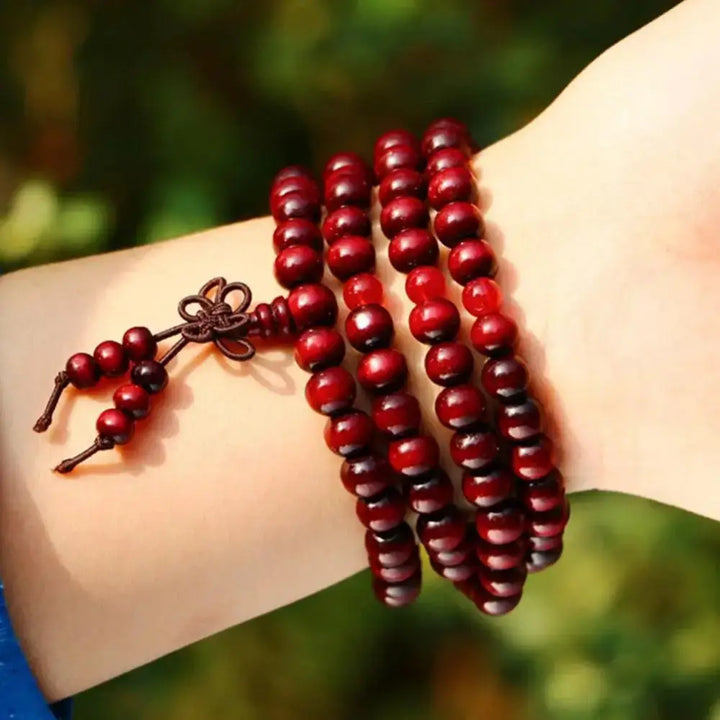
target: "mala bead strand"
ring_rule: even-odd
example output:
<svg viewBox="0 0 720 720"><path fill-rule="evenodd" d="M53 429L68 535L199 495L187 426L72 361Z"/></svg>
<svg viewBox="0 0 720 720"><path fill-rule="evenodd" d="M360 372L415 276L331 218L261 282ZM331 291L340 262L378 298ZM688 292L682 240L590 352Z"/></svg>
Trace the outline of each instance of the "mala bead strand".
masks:
<svg viewBox="0 0 720 720"><path fill-rule="evenodd" d="M526 365L513 351L519 330L514 320L502 312L503 294L494 279L497 268L494 252L484 238L484 225L475 197L475 183L469 162L470 149L473 145L466 128L456 121L441 121L430 126L423 137L423 149L428 168L428 188L429 202L435 211L434 228L438 239L451 249L448 259L448 269L454 280L462 286L462 305L475 318L469 335L474 349L487 358L481 372L481 382L486 394L497 403L497 427L502 438L510 447L511 467L519 501L501 500L498 506L489 505L483 516L478 513L477 528L482 539L487 542L490 534L511 543L524 543L526 548L525 563L527 571L534 572L555 563L562 550L562 534L569 512L562 479L554 464L551 442L543 433L542 413L538 402L528 394L529 375ZM485 484L468 480L463 484L475 499L498 498L490 488L499 482L495 476ZM541 532L544 538L556 531L558 543L548 551L537 549ZM512 539L524 515L524 532ZM495 586L490 580L482 583L486 591L492 593ZM484 558L491 558L483 549L478 549Z"/></svg>
<svg viewBox="0 0 720 720"><path fill-rule="evenodd" d="M316 224L312 232L303 226L301 236L303 244L291 244L293 233L285 228L298 220L280 220L272 239L277 253L275 271L278 282L291 289L287 304L292 323L300 333L295 343L295 359L300 367L311 375L304 390L308 404L317 412L328 417L324 433L325 442L331 451L343 458L340 475L343 486L356 498L356 514L366 529L366 547L373 580L373 591L380 601L389 606L407 605L417 598L421 586L421 569L417 544L410 528L404 521L406 506L403 497L394 486L395 476L386 459L374 449L375 424L369 415L355 407L356 382L342 364L346 352L345 341L335 327L338 309L334 294L320 282L324 260L314 241L321 234ZM324 196L330 214L323 225L332 245L333 255L327 259L332 272L344 278L357 277L357 272L374 266L374 250L365 233L363 209L370 203L371 177L359 163L357 156L346 153L332 157L326 166ZM307 202L319 197L318 185L306 173L303 191ZM270 193L271 203L289 180L282 172ZM358 297L377 295L377 288L355 283ZM307 273L304 264L293 265L291 252L298 247L307 259ZM362 217L352 213L356 208Z"/></svg>

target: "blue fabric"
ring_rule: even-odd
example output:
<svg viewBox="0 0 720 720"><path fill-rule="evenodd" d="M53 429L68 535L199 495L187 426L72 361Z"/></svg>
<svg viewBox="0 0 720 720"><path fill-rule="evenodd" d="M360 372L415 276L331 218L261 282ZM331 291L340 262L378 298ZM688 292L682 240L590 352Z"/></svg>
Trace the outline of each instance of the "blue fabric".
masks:
<svg viewBox="0 0 720 720"><path fill-rule="evenodd" d="M14 634L7 611L2 581L0 581L0 720L69 720L72 704L70 699L48 706L40 691Z"/></svg>

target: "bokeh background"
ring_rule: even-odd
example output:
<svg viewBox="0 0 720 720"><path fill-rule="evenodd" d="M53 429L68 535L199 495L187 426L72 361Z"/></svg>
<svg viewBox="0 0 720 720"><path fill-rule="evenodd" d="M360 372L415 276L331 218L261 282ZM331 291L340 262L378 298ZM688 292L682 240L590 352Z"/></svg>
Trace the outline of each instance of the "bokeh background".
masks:
<svg viewBox="0 0 720 720"><path fill-rule="evenodd" d="M149 242L265 212L266 190L273 173L286 162L301 162L318 168L323 158L340 149L367 150L378 132L398 125L419 131L434 116L453 114L467 122L483 145L494 141L532 119L596 54L673 5L669 0L611 0L536 2L532 0L353 0L122 0L0 0L0 266L7 269ZM530 582L522 605L506 619L481 618L462 597L430 579L417 606L392 613L374 603L364 574L308 599L183 650L82 695L77 702L78 720L205 720L210 717L291 720L720 720L720 525L672 509L621 496L586 495L575 499L564 562Z"/></svg>

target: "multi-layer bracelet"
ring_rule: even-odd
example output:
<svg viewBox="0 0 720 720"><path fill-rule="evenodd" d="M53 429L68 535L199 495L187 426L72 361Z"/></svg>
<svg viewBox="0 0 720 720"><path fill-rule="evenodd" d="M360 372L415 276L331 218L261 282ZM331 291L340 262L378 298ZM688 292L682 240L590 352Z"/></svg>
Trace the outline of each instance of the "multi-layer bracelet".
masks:
<svg viewBox="0 0 720 720"><path fill-rule="evenodd" d="M270 191L270 209L274 220L275 278L289 294L249 309L252 297L246 284L215 278L178 304L183 322L156 334L143 326L129 329L121 342L103 341L92 354L75 353L57 375L48 404L34 430L46 431L63 392L70 385L80 390L94 386L103 378L130 377L113 395L114 406L99 415L94 442L79 454L61 462L55 470L65 474L97 453L131 441L136 424L150 413L151 398L168 384L167 366L187 344L213 342L228 359L246 361L255 354L253 337L294 343L296 362L309 376L304 392L310 407L328 418L324 434L327 447L342 458L340 480L355 499L357 517L366 529L365 542L375 595L388 606L404 606L419 596L422 573L419 544L425 548L431 569L451 582L486 614L501 615L519 603L527 574L544 569L558 560L569 509L561 476L554 464L550 440L543 434L542 410L528 389L528 367L514 352L519 328L502 310L503 297L495 278L498 263L486 238L470 161L475 147L464 124L446 118L430 125L421 140L401 129L384 134L375 144L372 169L355 153L337 153L325 166L321 186L305 168L291 165L276 175ZM455 501L454 487L442 465L437 441L423 424L420 402L406 387L409 369L404 355L394 344L395 320L384 304L384 289L375 272L376 257L370 211L376 194L380 207L380 228L388 243L388 259L394 269L406 275L405 290L413 306L408 322L413 337L427 346L424 365L427 376L439 389L433 409L440 424L452 431L448 453L460 471L464 508ZM449 276L462 287L462 306L474 319L467 344L462 338L460 313L448 296L440 261L446 261ZM326 267L342 285L342 297L347 310L343 333L339 327L336 295L323 281ZM347 341L359 355L356 377L344 366ZM475 360L470 344L484 358L476 385ZM172 337L176 341L161 353L158 345Z"/></svg>

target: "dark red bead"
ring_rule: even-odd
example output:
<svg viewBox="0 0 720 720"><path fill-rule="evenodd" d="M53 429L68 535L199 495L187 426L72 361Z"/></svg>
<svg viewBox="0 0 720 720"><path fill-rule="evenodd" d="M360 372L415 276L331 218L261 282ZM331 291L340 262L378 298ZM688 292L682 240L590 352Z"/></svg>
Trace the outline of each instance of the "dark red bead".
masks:
<svg viewBox="0 0 720 720"><path fill-rule="evenodd" d="M430 380L436 384L443 386L453 386L467 382L473 372L473 356L469 348L462 342L455 341L436 344L428 350L425 359L425 369Z"/></svg>
<svg viewBox="0 0 720 720"><path fill-rule="evenodd" d="M400 145L404 145L412 147L419 151L419 144L417 139L413 134L406 130L402 129L397 129L385 133L379 137L374 146L374 157L378 158L386 151L392 147Z"/></svg>
<svg viewBox="0 0 720 720"><path fill-rule="evenodd" d="M135 420L146 418L150 411L150 394L143 388L134 384L125 384L116 389L113 395L113 400L115 407L130 416Z"/></svg>
<svg viewBox="0 0 720 720"><path fill-rule="evenodd" d="M329 212L337 209L342 206L351 205L365 209L370 207L372 185L365 171L351 167L339 169L328 176L325 182L324 195L326 208Z"/></svg>
<svg viewBox="0 0 720 720"><path fill-rule="evenodd" d="M473 432L457 432L453 434L450 443L450 453L454 462L460 467L470 471L479 471L489 466L497 457L499 450L497 439L492 431L478 430Z"/></svg>
<svg viewBox="0 0 720 720"><path fill-rule="evenodd" d="M380 182L390 173L401 168L406 169L419 169L422 165L422 159L420 153L414 145L393 145L375 158L374 167L375 175Z"/></svg>
<svg viewBox="0 0 720 720"><path fill-rule="evenodd" d="M560 558L562 554L562 549L558 550L550 551L533 551L528 553L525 564L526 569L528 573L537 573L555 564Z"/></svg>
<svg viewBox="0 0 720 720"><path fill-rule="evenodd" d="M409 525L405 522L387 532L377 533L367 529L365 536L365 547L370 560L384 567L394 567L403 564L418 551L413 532Z"/></svg>
<svg viewBox="0 0 720 720"><path fill-rule="evenodd" d="M436 264L439 256L439 250L437 242L433 236L425 229L413 228L399 233L391 240L388 251L388 256L393 268L402 273L408 273L413 269L420 266L430 266Z"/></svg>
<svg viewBox="0 0 720 720"><path fill-rule="evenodd" d="M451 275L457 283L464 285L480 277L493 277L497 271L497 262L491 246L485 240L463 240L452 249L448 258L448 268Z"/></svg>
<svg viewBox="0 0 720 720"><path fill-rule="evenodd" d="M357 370L357 379L364 389L372 393L392 393L401 389L405 383L407 376L407 364L403 354L393 349L379 349L372 351L361 358Z"/></svg>
<svg viewBox="0 0 720 720"><path fill-rule="evenodd" d="M368 273L362 273L353 276L346 281L343 286L343 298L348 309L352 310L363 305L372 304L381 304L384 296L382 283L375 275Z"/></svg>
<svg viewBox="0 0 720 720"><path fill-rule="evenodd" d="M454 167L466 167L468 162L468 158L465 153L457 148L447 148L433 153L429 158L425 172L426 176L431 179L435 175L444 170Z"/></svg>
<svg viewBox="0 0 720 720"><path fill-rule="evenodd" d="M518 357L510 356L493 359L488 359L482 368L481 375L482 386L491 397L507 402L524 394L528 381L528 371L524 363Z"/></svg>
<svg viewBox="0 0 720 720"><path fill-rule="evenodd" d="M434 221L434 230L438 240L448 248L453 248L463 240L483 237L484 228L480 211L473 203L465 202L454 202L446 205L436 214Z"/></svg>
<svg viewBox="0 0 720 720"><path fill-rule="evenodd" d="M324 285L317 283L312 283L293 288L288 297L288 304L291 315L299 332L311 327L324 326L333 326L337 318L337 302L334 294Z"/></svg>
<svg viewBox="0 0 720 720"><path fill-rule="evenodd" d="M547 536L543 537L531 535L527 537L528 550L531 551L544 552L551 551L562 550L563 546L563 533L552 536Z"/></svg>
<svg viewBox="0 0 720 720"><path fill-rule="evenodd" d="M473 346L482 354L493 357L506 354L511 351L518 335L517 325L513 319L501 313L492 313L476 319L472 326L470 336Z"/></svg>
<svg viewBox="0 0 720 720"><path fill-rule="evenodd" d="M394 333L393 319L388 311L380 305L372 304L362 306L350 312L346 320L346 334L349 342L356 350L365 353L378 348L388 347L392 341Z"/></svg>
<svg viewBox="0 0 720 720"><path fill-rule="evenodd" d="M145 327L133 327L125 332L122 343L125 350L131 360L135 362L154 358L157 351L157 343L151 331Z"/></svg>
<svg viewBox="0 0 720 720"><path fill-rule="evenodd" d="M501 290L498 284L492 279L488 277L478 277L468 282L463 289L462 296L462 303L466 310L471 314L477 317L484 315L498 312L501 307L503 298ZM453 251L457 251L457 246Z"/></svg>
<svg viewBox="0 0 720 720"><path fill-rule="evenodd" d="M406 581L401 583L387 583L377 578L373 578L373 591L378 600L388 607L394 608L407 606L416 600L420 592L421 586L421 573L418 572Z"/></svg>
<svg viewBox="0 0 720 720"><path fill-rule="evenodd" d="M380 224L384 234L389 238L393 238L401 232L411 228L427 228L429 217L427 207L420 199L413 197L401 197L393 200L382 208L380 216Z"/></svg>
<svg viewBox="0 0 720 720"><path fill-rule="evenodd" d="M544 537L551 537L556 536L563 532L567 524L569 517L569 506L566 501L562 504L551 510L541 513L528 513L527 526L528 532L531 536Z"/></svg>
<svg viewBox="0 0 720 720"><path fill-rule="evenodd" d="M428 188L428 201L433 208L438 210L451 202L466 201L471 201L474 194L474 178L468 169L464 167L453 167L436 174L431 179Z"/></svg>
<svg viewBox="0 0 720 720"><path fill-rule="evenodd" d="M338 366L320 371L310 377L306 385L305 392L306 398L311 407L318 413L331 416L347 411L352 407L356 394L356 386L352 375L342 367Z"/></svg>
<svg viewBox="0 0 720 720"><path fill-rule="evenodd" d="M92 387L97 384L101 376L101 371L99 366L95 359L90 355L86 353L76 353L69 358L66 364L65 371L70 382L76 389L84 389Z"/></svg>
<svg viewBox="0 0 720 720"><path fill-rule="evenodd" d="M292 219L278 225L273 234L273 246L276 254L289 247L301 245L309 247L319 252L322 251L323 245L322 237L317 224L305 219Z"/></svg>
<svg viewBox="0 0 720 720"><path fill-rule="evenodd" d="M314 180L300 175L287 178L273 185L271 191L269 201L271 212L274 215L278 211L282 198L292 193L297 193L304 196L313 203L319 204L320 200L320 194L318 185Z"/></svg>
<svg viewBox="0 0 720 720"><path fill-rule="evenodd" d="M514 501L506 501L491 508L478 510L475 517L477 533L481 539L492 544L501 545L506 545L519 539L525 530L525 514L520 504Z"/></svg>
<svg viewBox="0 0 720 720"><path fill-rule="evenodd" d="M457 547L463 540L466 534L466 524L461 512L453 505L432 514L419 516L416 528L418 536L425 547L430 551L438 552L451 550Z"/></svg>
<svg viewBox="0 0 720 720"><path fill-rule="evenodd" d="M142 387L150 394L156 394L162 391L167 386L168 380L168 376L166 368L160 363L154 360L143 360L134 365L131 371L130 377L133 383Z"/></svg>
<svg viewBox="0 0 720 720"><path fill-rule="evenodd" d="M462 385L444 389L437 397L435 403L435 409L437 417L444 426L454 430L468 430L476 428L485 419L485 400L483 394L475 387L471 385Z"/></svg>
<svg viewBox="0 0 720 720"><path fill-rule="evenodd" d="M323 275L323 265L322 256L315 250L305 245L295 245L281 251L277 256L274 263L274 270L275 278L282 287L290 289L298 285L319 282Z"/></svg>
<svg viewBox="0 0 720 720"><path fill-rule="evenodd" d="M329 177L339 170L344 169L352 169L359 172L370 173L370 169L362 158L358 154L351 152L342 152L331 156L327 162L323 171L323 181L327 181ZM369 175L368 179L372 179Z"/></svg>
<svg viewBox="0 0 720 720"><path fill-rule="evenodd" d="M275 187L288 178L293 177L304 177L309 179L313 179L313 175L310 170L300 165L292 165L284 168L277 173L273 179L272 186Z"/></svg>
<svg viewBox="0 0 720 720"><path fill-rule="evenodd" d="M493 616L501 616L507 614L515 608L519 603L523 594L521 593L508 597L497 597L488 592L483 587L479 587L473 594L473 600L477 608L486 615Z"/></svg>
<svg viewBox="0 0 720 720"><path fill-rule="evenodd" d="M120 410L115 408L111 408L103 411L99 416L96 423L97 431L100 437L111 439L114 444L121 445L128 443L134 435L134 420L127 414Z"/></svg>
<svg viewBox="0 0 720 720"><path fill-rule="evenodd" d="M318 222L320 218L320 204L303 192L292 192L279 197L272 212L273 217L278 224L293 218L300 218L309 220L314 222Z"/></svg>
<svg viewBox="0 0 720 720"><path fill-rule="evenodd" d="M526 441L539 435L543 429L542 413L538 404L534 399L527 397L519 404L501 404L498 409L497 418L497 426L503 437L514 442Z"/></svg>
<svg viewBox="0 0 720 720"><path fill-rule="evenodd" d="M379 579L389 583L397 583L405 581L412 577L420 571L420 562L419 553L415 552L403 564L390 567L386 567L374 561L370 557L370 568L373 575Z"/></svg>
<svg viewBox="0 0 720 720"><path fill-rule="evenodd" d="M295 360L304 371L315 372L341 364L345 354L345 343L339 332L332 328L322 327L308 329L301 334L295 345Z"/></svg>
<svg viewBox="0 0 720 720"><path fill-rule="evenodd" d="M482 567L479 572L478 576L481 584L487 592L497 597L510 597L518 595L522 590L527 576L527 572L524 565L519 565L505 570L493 570L488 568Z"/></svg>
<svg viewBox="0 0 720 720"><path fill-rule="evenodd" d="M436 512L449 505L453 502L454 487L447 475L442 470L438 469L427 477L423 477L411 483L409 489L408 502L410 509L419 514L428 514Z"/></svg>
<svg viewBox="0 0 720 720"><path fill-rule="evenodd" d="M322 234L326 242L331 245L339 239L348 235L366 237L370 237L371 233L371 224L369 216L367 212L359 208L352 206L347 206L338 209L328 214L323 223L322 228Z"/></svg>
<svg viewBox="0 0 720 720"><path fill-rule="evenodd" d="M357 456L361 454L366 454L372 441L374 432L374 424L368 415L360 410L355 410L341 416L330 418L326 425L324 433L325 442L330 450L339 455L347 458Z"/></svg>
<svg viewBox="0 0 720 720"><path fill-rule="evenodd" d="M435 124L428 128L421 141L421 148L423 156L427 158L439 151L449 148L456 148L468 155L470 154L470 149L468 145L466 133L462 132L458 126Z"/></svg>
<svg viewBox="0 0 720 720"><path fill-rule="evenodd" d="M502 468L495 468L481 474L464 473L462 479L462 491L466 500L477 507L488 508L508 499L513 496L515 485L515 479L510 472Z"/></svg>
<svg viewBox="0 0 720 720"><path fill-rule="evenodd" d="M416 339L424 343L431 344L453 340L456 336L460 327L460 317L457 308L451 301L441 298L427 301L413 307L409 317L409 324L411 332Z"/></svg>
<svg viewBox="0 0 720 720"><path fill-rule="evenodd" d="M430 558L443 567L450 567L471 562L474 556L474 542L471 536L466 531L466 535L462 542L451 550L430 552Z"/></svg>
<svg viewBox="0 0 720 720"><path fill-rule="evenodd" d="M408 273L405 285L406 294L415 304L419 304L427 300L431 300L445 297L445 278L442 272L436 267L430 265L426 265L415 268Z"/></svg>
<svg viewBox="0 0 720 720"><path fill-rule="evenodd" d="M526 445L517 445L512 448L512 467L516 476L525 481L535 481L544 478L554 469L552 443L546 436L542 436Z"/></svg>
<svg viewBox="0 0 720 720"><path fill-rule="evenodd" d="M404 500L398 491L393 488L388 489L371 498L358 498L356 502L356 513L362 524L367 528L375 532L383 532L391 530L403 522L406 510Z"/></svg>
<svg viewBox="0 0 720 720"><path fill-rule="evenodd" d="M421 420L421 413L418 401L414 396L404 392L398 392L380 397L374 400L372 408L372 415L376 428L390 437L396 439L417 434Z"/></svg>
<svg viewBox="0 0 720 720"><path fill-rule="evenodd" d="M102 374L108 377L115 377L123 375L128 370L129 364L129 358L125 350L121 344L115 341L109 340L101 343L94 350L93 356Z"/></svg>
<svg viewBox="0 0 720 720"><path fill-rule="evenodd" d="M274 329L278 336L285 338L294 338L296 335L296 330L289 308L286 298L279 296L272 300L271 305L271 313L273 320Z"/></svg>
<svg viewBox="0 0 720 720"><path fill-rule="evenodd" d="M463 582L475 576L476 572L476 564L472 561L452 566L444 566L431 558L430 562L433 569L440 576L452 582Z"/></svg>
<svg viewBox="0 0 720 720"><path fill-rule="evenodd" d="M507 570L518 566L524 563L527 546L525 539L521 537L513 542L502 545L488 543L482 540L478 540L475 546L476 555L482 565L492 570Z"/></svg>
<svg viewBox="0 0 720 720"><path fill-rule="evenodd" d="M424 199L427 187L423 174L414 169L406 168L400 168L389 173L385 176L380 184L378 191L378 198L383 207L396 198L410 196Z"/></svg>
<svg viewBox="0 0 720 720"><path fill-rule="evenodd" d="M339 280L344 281L355 275L373 270L375 266L375 250L373 244L366 238L359 236L346 236L335 241L330 247L327 254L327 262L330 270Z"/></svg>
<svg viewBox="0 0 720 720"><path fill-rule="evenodd" d="M369 498L377 495L388 488L394 481L394 475L387 461L381 456L373 454L362 457L344 460L341 469L341 480L346 490L356 496Z"/></svg>
<svg viewBox="0 0 720 720"><path fill-rule="evenodd" d="M272 311L272 307L267 303L259 303L255 308L250 315L251 323L248 334L252 336L258 336L267 339L273 335L275 326Z"/></svg>
<svg viewBox="0 0 720 720"><path fill-rule="evenodd" d="M469 130L465 124L455 118L449 117L445 117L437 119L430 124L426 130L426 133L439 128L450 128L460 133L465 140L470 144L470 134Z"/></svg>
<svg viewBox="0 0 720 720"><path fill-rule="evenodd" d="M433 437L426 435L417 436L395 440L390 443L388 451L388 460L393 469L402 476L409 478L422 476L436 469L439 461L439 449L437 443Z"/></svg>

